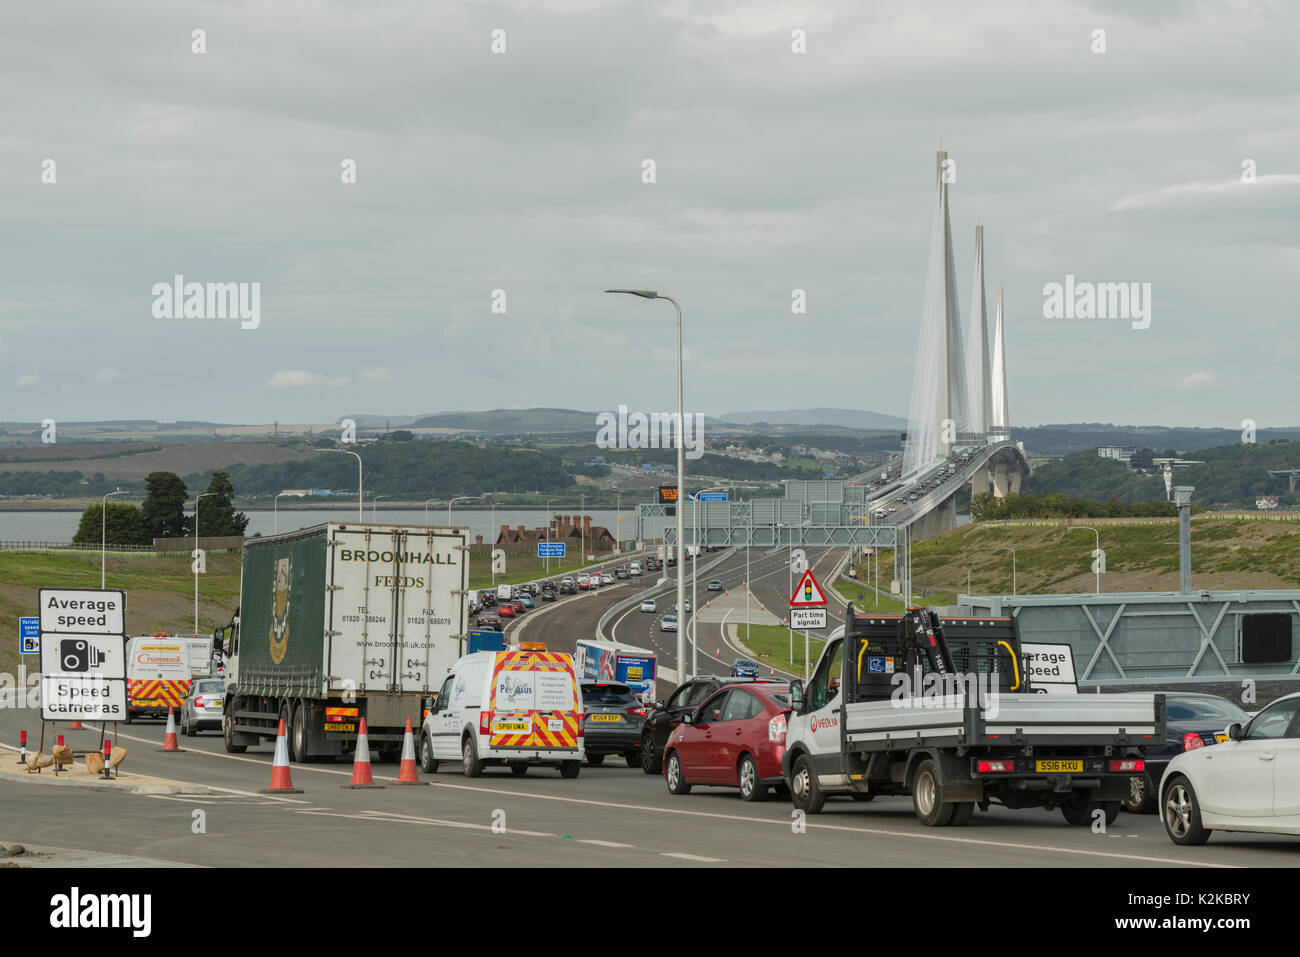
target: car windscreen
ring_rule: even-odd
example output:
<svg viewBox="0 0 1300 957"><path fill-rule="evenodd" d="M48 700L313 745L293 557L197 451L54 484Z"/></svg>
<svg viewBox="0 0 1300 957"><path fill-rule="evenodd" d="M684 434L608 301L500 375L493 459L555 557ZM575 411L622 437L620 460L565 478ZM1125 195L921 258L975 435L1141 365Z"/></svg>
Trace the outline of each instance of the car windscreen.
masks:
<svg viewBox="0 0 1300 957"><path fill-rule="evenodd" d="M582 694L584 707L600 706L611 707L624 707L637 703L636 697L627 685L615 684L582 684Z"/></svg>
<svg viewBox="0 0 1300 957"><path fill-rule="evenodd" d="M1166 715L1168 721L1199 721L1204 720L1245 723L1248 719L1248 715L1233 703L1222 699L1206 698L1183 698L1171 697L1167 700Z"/></svg>
<svg viewBox="0 0 1300 957"><path fill-rule="evenodd" d="M193 690L194 694L222 692L224 688L224 682L220 680L201 680L194 683Z"/></svg>

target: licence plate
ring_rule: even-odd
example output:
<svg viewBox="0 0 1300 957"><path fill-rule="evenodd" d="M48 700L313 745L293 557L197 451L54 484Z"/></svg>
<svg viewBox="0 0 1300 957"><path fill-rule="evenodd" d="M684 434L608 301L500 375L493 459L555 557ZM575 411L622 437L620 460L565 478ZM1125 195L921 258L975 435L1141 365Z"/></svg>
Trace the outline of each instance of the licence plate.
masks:
<svg viewBox="0 0 1300 957"><path fill-rule="evenodd" d="M621 719L618 715L610 714L594 714L589 716L589 719L594 722L617 722Z"/></svg>
<svg viewBox="0 0 1300 957"><path fill-rule="evenodd" d="M325 731L348 732L352 732L356 730L356 725L349 723L325 723L323 727Z"/></svg>
<svg viewBox="0 0 1300 957"><path fill-rule="evenodd" d="M215 699L208 704L208 707L213 708L217 708L221 707L223 703L222 699Z"/></svg>
<svg viewBox="0 0 1300 957"><path fill-rule="evenodd" d="M1216 743L1223 743L1228 740L1228 736L1224 733L1216 733L1215 735Z"/></svg>
<svg viewBox="0 0 1300 957"><path fill-rule="evenodd" d="M526 720L494 720L491 725L493 734L526 734L532 732L532 726L530 721Z"/></svg>
<svg viewBox="0 0 1300 957"><path fill-rule="evenodd" d="M1080 760L1037 760L1036 765L1036 771L1042 773L1082 773L1084 763Z"/></svg>

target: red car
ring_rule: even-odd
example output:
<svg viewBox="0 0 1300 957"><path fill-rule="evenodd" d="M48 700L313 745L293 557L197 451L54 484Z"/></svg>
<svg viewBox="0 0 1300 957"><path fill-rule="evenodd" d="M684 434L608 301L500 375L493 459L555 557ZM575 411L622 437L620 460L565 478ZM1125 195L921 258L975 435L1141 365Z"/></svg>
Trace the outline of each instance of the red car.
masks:
<svg viewBox="0 0 1300 957"><path fill-rule="evenodd" d="M769 787L782 783L782 761L786 744L787 715L791 712L788 684L726 685L707 699L672 732L664 749L663 766L668 789L672 794L687 794L694 785L713 785L739 788L741 798L749 802L765 799Z"/></svg>
<svg viewBox="0 0 1300 957"><path fill-rule="evenodd" d="M517 612L512 602L501 602L498 607L497 612L498 616L504 618L512 618L516 616Z"/></svg>

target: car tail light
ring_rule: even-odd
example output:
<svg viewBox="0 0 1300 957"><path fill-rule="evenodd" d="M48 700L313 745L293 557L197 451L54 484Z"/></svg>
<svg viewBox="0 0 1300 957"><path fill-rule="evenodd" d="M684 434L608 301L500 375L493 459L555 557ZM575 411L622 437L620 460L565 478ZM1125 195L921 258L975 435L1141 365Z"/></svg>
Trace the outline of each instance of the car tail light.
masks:
<svg viewBox="0 0 1300 957"><path fill-rule="evenodd" d="M977 773L1009 773L1015 771L1015 762L1011 759L1002 759L1000 760L981 760L977 761Z"/></svg>
<svg viewBox="0 0 1300 957"><path fill-rule="evenodd" d="M1183 737L1182 741L1184 751L1190 751L1205 746L1198 732L1188 732Z"/></svg>
<svg viewBox="0 0 1300 957"><path fill-rule="evenodd" d="M1141 772L1145 770L1145 763L1143 759L1125 758L1127 759L1112 759L1109 763L1109 770L1112 772Z"/></svg>
<svg viewBox="0 0 1300 957"><path fill-rule="evenodd" d="M490 728L491 712L487 711L481 711L479 729L481 734L490 734Z"/></svg>
<svg viewBox="0 0 1300 957"><path fill-rule="evenodd" d="M785 744L788 724L785 712L773 716L768 723L768 739L770 743L781 744Z"/></svg>
<svg viewBox="0 0 1300 957"><path fill-rule="evenodd" d="M201 708L205 707L204 700L203 696L198 696L193 699L193 703L196 708Z"/></svg>
<svg viewBox="0 0 1300 957"><path fill-rule="evenodd" d="M647 713L647 709L641 706L636 706L627 709L626 713L636 717L645 717Z"/></svg>

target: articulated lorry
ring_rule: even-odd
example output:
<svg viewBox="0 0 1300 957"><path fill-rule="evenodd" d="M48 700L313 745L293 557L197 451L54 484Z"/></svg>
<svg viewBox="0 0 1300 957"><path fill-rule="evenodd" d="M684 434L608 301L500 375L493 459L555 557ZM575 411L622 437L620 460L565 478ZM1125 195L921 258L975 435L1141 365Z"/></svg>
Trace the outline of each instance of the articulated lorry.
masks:
<svg viewBox="0 0 1300 957"><path fill-rule="evenodd" d="M244 541L239 609L231 624L216 630L226 662L226 691L222 710L226 751L236 753L275 736L281 720L287 729L291 759L300 762L354 752L361 718L366 719L369 741L384 761L398 758L407 718L418 730L425 706L464 651L468 594L468 545L466 529L332 523L271 537Z"/></svg>
<svg viewBox="0 0 1300 957"><path fill-rule="evenodd" d="M807 686L793 681L782 770L795 808L818 814L828 796L843 795L867 802L877 795L912 795L916 817L927 826L960 826L995 801L1009 808L1059 809L1069 824L1090 824L1099 809L1111 822L1130 791L1132 778L1144 773L1144 749L1165 743L1165 696L1147 693L1053 695L1035 693L1021 672L1021 649L1014 618L942 618L930 609L910 608L903 616L855 616L851 604L846 610L844 627L831 634Z"/></svg>

